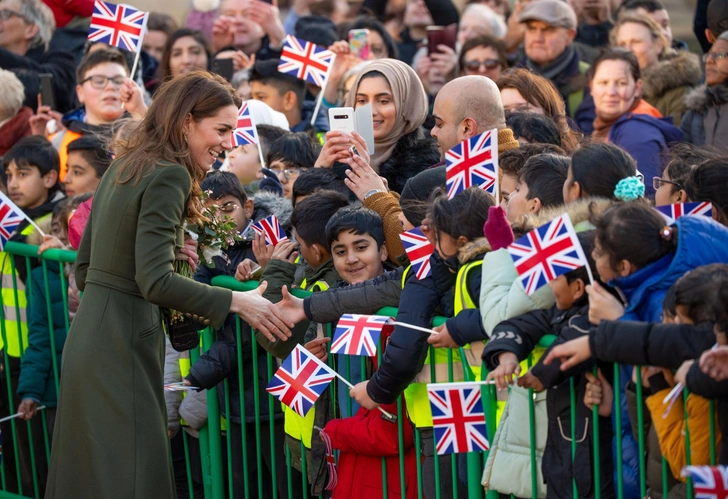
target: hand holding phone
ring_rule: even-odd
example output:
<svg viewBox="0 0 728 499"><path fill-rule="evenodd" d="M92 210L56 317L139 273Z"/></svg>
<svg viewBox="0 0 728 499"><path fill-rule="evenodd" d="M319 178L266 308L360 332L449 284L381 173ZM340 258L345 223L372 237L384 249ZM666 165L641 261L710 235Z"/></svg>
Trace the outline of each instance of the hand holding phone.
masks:
<svg viewBox="0 0 728 499"><path fill-rule="evenodd" d="M446 27L442 26L428 26L427 29L428 51L428 55L432 55L434 53L439 53L438 45L444 45L450 47L454 52L456 48L457 26L454 24Z"/></svg>
<svg viewBox="0 0 728 499"><path fill-rule="evenodd" d="M48 73L39 74L40 85L39 92L41 105L49 107L54 110L56 109L56 103L54 87L54 78L52 74Z"/></svg>

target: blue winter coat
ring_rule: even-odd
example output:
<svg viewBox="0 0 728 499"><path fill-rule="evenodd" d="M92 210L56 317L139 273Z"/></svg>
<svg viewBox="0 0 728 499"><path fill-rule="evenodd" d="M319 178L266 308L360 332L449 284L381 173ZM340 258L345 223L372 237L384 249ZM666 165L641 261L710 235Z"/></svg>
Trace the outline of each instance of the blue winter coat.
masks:
<svg viewBox="0 0 728 499"><path fill-rule="evenodd" d="M609 142L620 147L629 153L635 160L640 173L644 174L646 194L648 198L653 199L655 194L652 184L653 177L662 175L662 155L670 143L683 140L683 132L672 124L672 118L656 118L650 115L629 113L620 117L611 127L608 138Z"/></svg>
<svg viewBox="0 0 728 499"><path fill-rule="evenodd" d="M698 267L714 263L728 263L728 229L710 218L702 216L683 216L676 221L678 242L676 251L626 277L611 280L608 284L621 290L628 303L621 321L661 322L664 296L669 288L683 275L688 271ZM625 396L624 387L631 378L631 366L622 366L620 372L622 428L620 432L623 452L623 467L625 490L624 498L639 498L639 471L637 443L631 431Z"/></svg>

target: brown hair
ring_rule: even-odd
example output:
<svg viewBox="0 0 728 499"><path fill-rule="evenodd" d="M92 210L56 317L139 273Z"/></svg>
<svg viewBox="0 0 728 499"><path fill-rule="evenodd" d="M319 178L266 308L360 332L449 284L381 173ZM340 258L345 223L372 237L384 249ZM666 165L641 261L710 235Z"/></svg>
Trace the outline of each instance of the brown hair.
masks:
<svg viewBox="0 0 728 499"><path fill-rule="evenodd" d="M555 86L547 79L524 68L514 68L505 73L495 82L500 90L511 88L516 90L526 101L543 109L545 115L553 119L558 126L562 141L562 145L567 152L572 152L578 144L579 136L569 127L566 115L565 103Z"/></svg>
<svg viewBox="0 0 728 499"><path fill-rule="evenodd" d="M197 30L189 28L182 28L169 34L167 42L160 63L160 72L162 79L168 79L172 77L171 73L170 64L171 54L175 43L182 38L189 37L195 40L195 42L201 45L207 56L208 62L208 67L212 60L212 52L209 44L203 33Z"/></svg>
<svg viewBox="0 0 728 499"><path fill-rule="evenodd" d="M86 54L81 60L76 71L76 84L81 85L86 76L87 72L95 67L105 63L111 63L121 65L129 75L129 68L127 60L123 53L119 50L112 47L107 48L100 48Z"/></svg>
<svg viewBox="0 0 728 499"><path fill-rule="evenodd" d="M488 35L482 35L466 40L462 46L458 62L461 73L462 75L466 53L471 50L480 47L491 48L496 51L502 69L508 68L508 63L505 46L502 41Z"/></svg>
<svg viewBox="0 0 728 499"><path fill-rule="evenodd" d="M137 182L160 161L165 161L180 164L187 169L192 179L192 188L186 204L186 217L195 222L201 219L200 184L206 172L193 163L183 131L184 123L189 115L196 122L215 115L221 108L232 105L239 109L242 102L235 90L222 77L203 71L196 71L164 83L159 89L144 119L136 125L128 138L117 143L121 165L118 171L116 181L123 184L132 181Z"/></svg>

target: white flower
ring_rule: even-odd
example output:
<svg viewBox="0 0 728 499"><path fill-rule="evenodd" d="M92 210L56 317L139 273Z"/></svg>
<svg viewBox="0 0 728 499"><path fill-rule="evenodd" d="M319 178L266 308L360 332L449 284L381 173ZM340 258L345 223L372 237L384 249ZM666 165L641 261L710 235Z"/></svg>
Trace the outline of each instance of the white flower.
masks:
<svg viewBox="0 0 728 499"><path fill-rule="evenodd" d="M212 259L216 256L222 256L223 254L222 249L217 249L206 247L202 249L203 258L208 265L212 265Z"/></svg>

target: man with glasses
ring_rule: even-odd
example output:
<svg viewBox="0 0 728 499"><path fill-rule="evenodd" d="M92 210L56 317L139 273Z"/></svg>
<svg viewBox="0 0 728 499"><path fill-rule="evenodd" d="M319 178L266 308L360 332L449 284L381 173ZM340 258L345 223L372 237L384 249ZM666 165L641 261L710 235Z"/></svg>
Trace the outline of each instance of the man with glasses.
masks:
<svg viewBox="0 0 728 499"><path fill-rule="evenodd" d="M14 71L25 87L25 105L36 111L38 104L38 96L40 89L40 74L48 73L53 75L57 111L64 112L71 108L73 96L73 72L75 64L71 54L59 51L48 51L48 45L55 28L55 23L52 12L41 0L0 0L0 68Z"/></svg>
<svg viewBox="0 0 728 499"><path fill-rule="evenodd" d="M49 139L59 152L61 163L60 176L62 182L66 178L68 156L67 146L85 133L92 133L111 139L113 123L125 114L125 110L122 106L121 91L129 74L126 58L119 50L101 45L87 54L80 62L76 76L76 95L82 107L62 117L63 130L50 135ZM30 121L35 133L42 134L49 120L58 116L44 107Z"/></svg>

